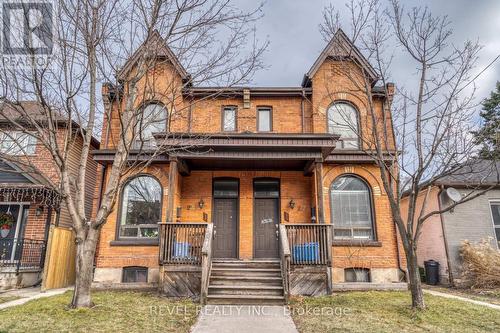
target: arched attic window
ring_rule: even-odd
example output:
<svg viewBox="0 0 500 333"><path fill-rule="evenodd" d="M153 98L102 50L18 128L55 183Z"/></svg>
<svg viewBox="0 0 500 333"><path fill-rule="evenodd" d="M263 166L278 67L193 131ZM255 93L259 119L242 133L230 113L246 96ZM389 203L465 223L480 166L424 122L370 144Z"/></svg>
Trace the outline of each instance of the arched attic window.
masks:
<svg viewBox="0 0 500 333"><path fill-rule="evenodd" d="M328 121L328 133L340 135L340 139L337 144L337 148L348 149L359 149L359 135L358 112L351 104L344 102L335 102L328 109L327 115Z"/></svg>
<svg viewBox="0 0 500 333"><path fill-rule="evenodd" d="M156 143L152 133L163 132L167 131L167 127L168 113L165 107L159 103L148 103L141 108L141 113L139 114L137 127L134 143L134 149L148 149L156 147Z"/></svg>

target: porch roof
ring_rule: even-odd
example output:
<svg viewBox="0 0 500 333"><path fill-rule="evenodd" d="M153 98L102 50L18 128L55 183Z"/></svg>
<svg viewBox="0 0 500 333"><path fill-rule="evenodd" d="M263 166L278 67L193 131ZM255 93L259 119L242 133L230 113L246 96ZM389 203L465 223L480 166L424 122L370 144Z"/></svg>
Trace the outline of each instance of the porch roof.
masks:
<svg viewBox="0 0 500 333"><path fill-rule="evenodd" d="M161 154L136 151L130 151L130 158L135 160L153 158L155 162L167 162L172 159L182 160L189 169L200 170L240 169L276 170L305 170L314 162L323 162L334 149L339 136L330 134L316 134L294 133L285 134L277 133L242 133L220 134L168 133L154 133L158 146L165 151ZM102 163L111 163L114 158L114 150L99 150L94 152L94 159Z"/></svg>

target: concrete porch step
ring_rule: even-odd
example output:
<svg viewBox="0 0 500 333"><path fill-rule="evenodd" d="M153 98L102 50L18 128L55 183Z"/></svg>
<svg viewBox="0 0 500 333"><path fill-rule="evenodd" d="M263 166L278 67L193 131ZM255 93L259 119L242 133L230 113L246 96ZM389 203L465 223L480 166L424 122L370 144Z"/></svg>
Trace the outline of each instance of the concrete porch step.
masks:
<svg viewBox="0 0 500 333"><path fill-rule="evenodd" d="M258 268L267 269L265 268L274 269L280 269L280 261L268 261L270 260L262 261L244 261L224 260L222 261L212 261L212 268Z"/></svg>
<svg viewBox="0 0 500 333"><path fill-rule="evenodd" d="M207 295L207 304L222 304L233 305L237 304L264 305L282 305L286 302L283 296L264 295Z"/></svg>
<svg viewBox="0 0 500 333"><path fill-rule="evenodd" d="M228 285L209 285L209 295L258 295L283 296L283 286L270 286L266 285L256 286L240 285L242 286Z"/></svg>
<svg viewBox="0 0 500 333"><path fill-rule="evenodd" d="M211 273L212 277L219 276L237 276L260 277L266 277L264 276L273 277L281 277L281 269L277 268L226 268L212 267Z"/></svg>
<svg viewBox="0 0 500 333"><path fill-rule="evenodd" d="M236 285L247 284L253 286L266 285L270 285L274 286L278 285L282 285L282 276L270 276L272 277L264 276L240 276L236 275L228 276L216 276L212 275L210 279L210 284L217 285L225 284L228 285Z"/></svg>

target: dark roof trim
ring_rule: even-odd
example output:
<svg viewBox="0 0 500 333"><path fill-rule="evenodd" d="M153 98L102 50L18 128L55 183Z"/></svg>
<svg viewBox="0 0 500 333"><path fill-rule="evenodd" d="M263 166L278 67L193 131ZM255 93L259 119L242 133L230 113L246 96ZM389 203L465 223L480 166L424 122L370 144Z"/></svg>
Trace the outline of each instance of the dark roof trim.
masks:
<svg viewBox="0 0 500 333"><path fill-rule="evenodd" d="M360 65L366 72L369 76L373 84L379 79L376 71L343 31L342 29L338 29L328 44L323 50L310 69L304 76L302 82L302 86L306 87L310 86L310 81L325 60L330 57L339 57L344 56L341 54L336 54L334 48L339 47L348 54L350 58Z"/></svg>
<svg viewBox="0 0 500 333"><path fill-rule="evenodd" d="M212 95L233 96L243 96L244 90L249 90L252 97L267 96L295 96L299 97L313 94L311 88L294 87L189 87L182 90L184 96L203 97Z"/></svg>
<svg viewBox="0 0 500 333"><path fill-rule="evenodd" d="M117 74L117 78L122 81L125 77L130 71L142 55L144 53L150 51L152 47L156 58L162 59L161 58L169 60L173 65L176 70L184 81L190 81L190 75L182 65L175 54L171 50L166 41L160 34L156 29L151 34L132 55L125 63L121 69Z"/></svg>

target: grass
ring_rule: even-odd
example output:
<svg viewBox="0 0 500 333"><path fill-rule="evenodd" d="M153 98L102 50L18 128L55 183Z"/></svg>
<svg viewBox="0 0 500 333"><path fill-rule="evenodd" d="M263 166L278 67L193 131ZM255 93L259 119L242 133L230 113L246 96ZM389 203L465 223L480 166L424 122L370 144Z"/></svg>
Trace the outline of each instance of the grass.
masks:
<svg viewBox="0 0 500 333"><path fill-rule="evenodd" d="M22 297L12 296L0 296L0 304L8 302L21 298Z"/></svg>
<svg viewBox="0 0 500 333"><path fill-rule="evenodd" d="M127 291L105 291L93 293L93 301L96 305L92 308L86 309L68 309L71 298L73 292L69 291L61 295L34 300L20 306L0 310L0 332L106 332L187 332L194 323L197 316L197 305L190 300L174 300L159 296L154 293L150 293Z"/></svg>
<svg viewBox="0 0 500 333"><path fill-rule="evenodd" d="M330 297L326 296L314 298L310 297L292 299L291 313L300 333L317 332L417 332L488 332L497 330L500 325L500 311L456 300L429 295L425 295L426 310L417 312L410 309L411 300L408 292L353 292L336 294ZM316 314L311 311L315 308L319 309ZM310 309L309 313L304 311Z"/></svg>

